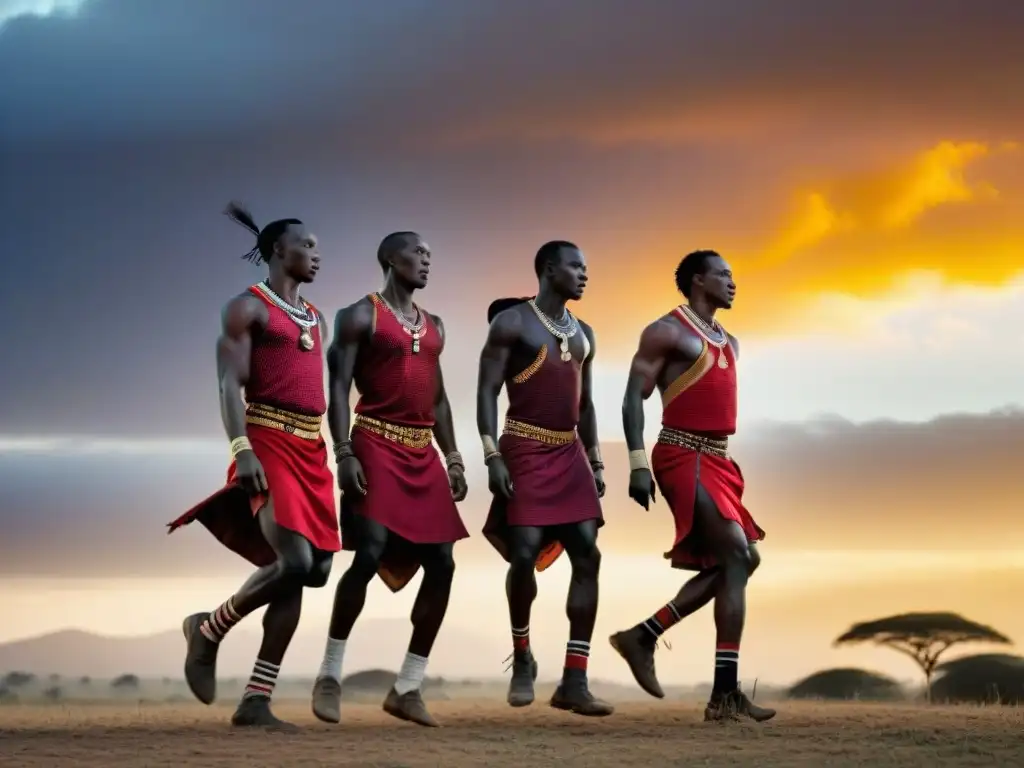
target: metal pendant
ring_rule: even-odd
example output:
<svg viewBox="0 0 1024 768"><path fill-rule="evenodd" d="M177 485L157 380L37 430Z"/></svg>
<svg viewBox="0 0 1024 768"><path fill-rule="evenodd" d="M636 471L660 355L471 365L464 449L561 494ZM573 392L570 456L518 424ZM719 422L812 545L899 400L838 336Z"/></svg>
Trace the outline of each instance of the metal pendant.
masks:
<svg viewBox="0 0 1024 768"><path fill-rule="evenodd" d="M315 346L315 341L309 329L305 327L300 334L299 339L301 347L306 351L312 351Z"/></svg>
<svg viewBox="0 0 1024 768"><path fill-rule="evenodd" d="M565 362L569 362L573 359L569 348L568 336L562 336L560 343L561 359Z"/></svg>

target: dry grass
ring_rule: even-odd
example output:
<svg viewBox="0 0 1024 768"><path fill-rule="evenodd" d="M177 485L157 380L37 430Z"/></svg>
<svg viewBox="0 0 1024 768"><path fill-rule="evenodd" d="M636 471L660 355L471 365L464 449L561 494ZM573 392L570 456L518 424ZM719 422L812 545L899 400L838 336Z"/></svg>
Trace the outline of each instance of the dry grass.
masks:
<svg viewBox="0 0 1024 768"><path fill-rule="evenodd" d="M281 702L277 714L304 727L298 735L239 732L226 725L232 709L226 705L207 708L194 704L0 706L0 765L24 767L66 765L93 766L338 766L482 766L577 765L591 768L628 765L797 767L802 766L983 766L1024 764L1024 710L1006 707L937 707L783 702L779 716L768 724L703 724L698 704L670 702L624 703L613 716L596 722L552 710L539 702L527 710L511 710L498 701L431 701L432 710L445 727L429 730L393 720L371 704L345 704L341 726L326 726L315 721L301 702Z"/></svg>

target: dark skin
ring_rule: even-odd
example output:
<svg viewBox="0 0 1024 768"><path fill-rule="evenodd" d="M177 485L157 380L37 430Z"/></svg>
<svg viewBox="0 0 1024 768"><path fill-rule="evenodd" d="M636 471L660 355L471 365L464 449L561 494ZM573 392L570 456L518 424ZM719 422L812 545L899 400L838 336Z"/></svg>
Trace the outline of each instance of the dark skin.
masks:
<svg viewBox="0 0 1024 768"><path fill-rule="evenodd" d="M551 344L551 335L525 303L499 313L491 324L480 362L478 382L477 419L479 433L496 441L498 429L498 397L505 382L532 363L542 347ZM563 546L572 566L572 576L567 605L571 639L590 641L597 609L600 552L597 546L597 520L589 520L578 524L559 526L553 533ZM544 528L511 525L509 546L510 566L506 582L512 627L528 627L532 604L536 596L535 562L544 542ZM581 299L587 280L586 262L582 253L574 249L563 249L558 260L547 265L541 276L536 300L538 307L550 317L557 319L563 316L567 301ZM587 358L583 336L578 334L569 339L569 350L575 360L582 362L582 381L578 432L589 457L595 460L599 449L596 414L592 394L592 363L596 346L593 330L580 320L580 327L591 347ZM490 493L510 499L515 492L506 462L499 456L487 461ZM602 470L596 469L594 475L599 498L605 490Z"/></svg>
<svg viewBox="0 0 1024 768"><path fill-rule="evenodd" d="M269 497L257 516L264 537L277 555L276 562L254 572L234 596L233 606L242 617L267 604L264 625L268 630L265 634L260 659L279 664L297 624L301 607L302 587L321 587L327 583L333 554L315 549L305 538L278 525L274 520L273 499ZM217 362L222 419L229 439L246 435L245 407L242 392L249 379L253 342L269 323L269 311L265 303L247 292L230 300L223 311L222 331L217 344ZM269 261L269 285L281 298L298 307L300 285L314 281L320 262L317 239L301 225L291 225L277 242ZM236 456L237 476L240 483L252 496L271 492L262 466L253 451L245 450ZM321 338L327 340L327 328L320 317Z"/></svg>
<svg viewBox="0 0 1024 768"><path fill-rule="evenodd" d="M330 399L328 419L333 440L337 443L348 440L351 431L350 394L360 353L372 339L374 306L368 298L364 298L337 313L335 328L335 340L328 352ZM409 652L428 657L446 612L454 572L453 543L432 545L418 545L424 577L411 614L414 627ZM364 605L367 586L377 572L390 535L385 527L371 520L359 518L358 547L352 564L342 577L337 587L329 634L334 638L347 638ZM432 255L428 244L418 236L406 237L403 246L390 254L384 288L381 293L387 302L414 321L418 312L412 298L415 291L426 287ZM434 438L445 457L457 450L451 409L440 368L438 368L434 410ZM371 492L358 458L349 456L338 467L338 483L343 494L366 494ZM447 471L453 498L457 503L466 497L467 485L463 469L453 465ZM444 326L439 316L429 315L444 343Z"/></svg>
<svg viewBox="0 0 1024 768"><path fill-rule="evenodd" d="M722 641L738 641L742 632L745 613L745 589L748 578L759 565L760 557L754 544L748 542L740 525L722 518L706 491L698 484L694 513L694 535L700 536L715 555L718 566L701 572L686 583L672 602L683 617L692 614L715 598L715 620ZM637 352L632 361L623 404L623 426L629 451L644 450L643 438L644 422L643 403L657 390L663 393L671 383L695 363L702 350L702 341L696 333L670 314L659 319L643 330ZM719 257L708 259L704 273L694 276L688 304L707 324L713 325L716 311L732 308L736 288L730 266ZM630 472L629 497L646 510L656 499L656 485L650 469L637 469ZM738 359L739 346L735 337L725 334Z"/></svg>

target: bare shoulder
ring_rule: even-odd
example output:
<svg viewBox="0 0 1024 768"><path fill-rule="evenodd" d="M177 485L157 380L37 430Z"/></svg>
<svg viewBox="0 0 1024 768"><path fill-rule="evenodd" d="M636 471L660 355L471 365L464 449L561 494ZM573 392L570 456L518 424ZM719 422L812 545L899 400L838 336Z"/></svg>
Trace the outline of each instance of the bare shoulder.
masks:
<svg viewBox="0 0 1024 768"><path fill-rule="evenodd" d="M446 332L443 320L439 315L423 310L434 326L437 330L443 343L446 339Z"/></svg>
<svg viewBox="0 0 1024 768"><path fill-rule="evenodd" d="M727 332L726 332L729 342L733 350L734 355L738 358L739 354L739 343L737 338L733 335Z"/></svg>
<svg viewBox="0 0 1024 768"><path fill-rule="evenodd" d="M248 330L254 326L265 326L269 318L269 314L266 304L247 290L230 299L224 306L222 310L222 326L225 333L229 335L238 335Z"/></svg>
<svg viewBox="0 0 1024 768"><path fill-rule="evenodd" d="M496 315L489 326L488 343L493 344L506 345L514 342L519 339L523 326L523 315L521 306L517 305L504 310Z"/></svg>
<svg viewBox="0 0 1024 768"><path fill-rule="evenodd" d="M645 327L641 334L641 346L663 347L675 345L686 334L687 330L672 314L668 313L660 317Z"/></svg>
<svg viewBox="0 0 1024 768"><path fill-rule="evenodd" d="M357 344L372 331L374 320L374 306L368 297L363 297L355 302L339 309L335 317L333 340L332 344L344 346L352 344Z"/></svg>
<svg viewBox="0 0 1024 768"><path fill-rule="evenodd" d="M364 296L353 303L339 309L336 315L335 322L336 331L343 327L358 329L364 327L368 329L372 324L373 320L374 306L371 300Z"/></svg>
<svg viewBox="0 0 1024 768"><path fill-rule="evenodd" d="M592 327L586 322L576 317L576 319L582 331L591 343L593 344L595 340L595 335Z"/></svg>

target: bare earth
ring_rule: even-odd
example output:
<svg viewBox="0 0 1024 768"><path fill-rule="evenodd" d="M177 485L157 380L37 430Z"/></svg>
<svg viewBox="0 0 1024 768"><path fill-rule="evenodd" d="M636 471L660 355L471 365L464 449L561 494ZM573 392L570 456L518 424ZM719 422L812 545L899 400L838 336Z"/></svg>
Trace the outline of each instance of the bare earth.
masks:
<svg viewBox="0 0 1024 768"><path fill-rule="evenodd" d="M549 709L540 699L531 709L513 710L495 701L439 701L429 703L442 728L426 729L393 720L371 704L345 704L342 726L320 725L301 702L281 702L277 714L304 727L301 733L288 735L234 730L227 724L232 708L186 704L0 706L0 766L205 766L340 766L484 766L577 765L590 767L631 765L796 767L800 766L983 766L1024 764L1024 710L1010 707L932 707L900 705L782 703L779 716L768 724L703 724L698 705L668 701L622 704L614 716L601 720L589 720Z"/></svg>

